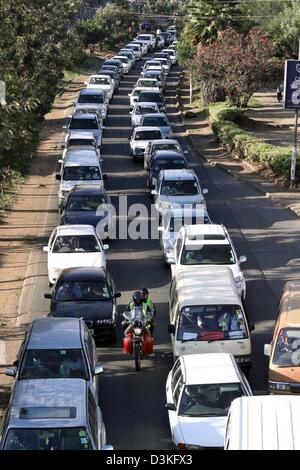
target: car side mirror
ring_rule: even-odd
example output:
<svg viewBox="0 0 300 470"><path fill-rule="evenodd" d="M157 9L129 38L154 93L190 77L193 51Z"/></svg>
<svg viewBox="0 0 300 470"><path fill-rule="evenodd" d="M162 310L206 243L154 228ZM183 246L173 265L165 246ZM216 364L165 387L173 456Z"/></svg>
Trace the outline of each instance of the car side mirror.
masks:
<svg viewBox="0 0 300 470"><path fill-rule="evenodd" d="M61 175L60 174L56 174L56 178L55 176L56 180L59 180L60 182L61 178Z"/></svg>
<svg viewBox="0 0 300 470"><path fill-rule="evenodd" d="M43 249L44 252L49 252L50 251L48 246L44 246Z"/></svg>
<svg viewBox="0 0 300 470"><path fill-rule="evenodd" d="M109 249L109 245L108 244L104 244L103 246L103 250L105 250L105 251Z"/></svg>
<svg viewBox="0 0 300 470"><path fill-rule="evenodd" d="M86 85L88 85L88 82L86 81L83 83Z"/></svg>
<svg viewBox="0 0 300 470"><path fill-rule="evenodd" d="M107 180L108 179L108 175L107 174L103 174L103 180Z"/></svg>
<svg viewBox="0 0 300 470"><path fill-rule="evenodd" d="M169 334L175 334L175 325L171 324L169 325L168 326L168 330Z"/></svg>
<svg viewBox="0 0 300 470"><path fill-rule="evenodd" d="M106 127L107 126L100 126L100 130L104 130Z"/></svg>
<svg viewBox="0 0 300 470"><path fill-rule="evenodd" d="M255 330L255 324L253 323L249 323L249 331L251 332Z"/></svg>
<svg viewBox="0 0 300 470"><path fill-rule="evenodd" d="M240 263L245 263L247 261L247 257L243 255L241 257L240 255L239 262Z"/></svg>
<svg viewBox="0 0 300 470"><path fill-rule="evenodd" d="M162 228L161 226L157 228L158 232L163 232L163 226Z"/></svg>
<svg viewBox="0 0 300 470"><path fill-rule="evenodd" d="M50 293L44 293L44 298L47 299L52 299L52 294Z"/></svg>
<svg viewBox="0 0 300 470"><path fill-rule="evenodd" d="M202 188L202 193L203 195L208 194L208 190L209 189L205 188L203 190Z"/></svg>
<svg viewBox="0 0 300 470"><path fill-rule="evenodd" d="M58 159L58 163L62 163L61 164L63 163L63 159Z"/></svg>
<svg viewBox="0 0 300 470"><path fill-rule="evenodd" d="M65 144L61 144L60 148L61 146L61 149L65 149L66 148Z"/></svg>
<svg viewBox="0 0 300 470"><path fill-rule="evenodd" d="M167 403L165 406L166 409L170 411L176 411L176 408L174 404L172 403Z"/></svg>
<svg viewBox="0 0 300 470"><path fill-rule="evenodd" d="M271 345L269 344L265 344L264 347L264 355L270 357L271 353Z"/></svg>
<svg viewBox="0 0 300 470"><path fill-rule="evenodd" d="M129 114L132 115L133 113L133 111L130 111Z"/></svg>
<svg viewBox="0 0 300 470"><path fill-rule="evenodd" d="M5 375L11 377L15 377L16 375L16 371L14 367L10 367L5 370Z"/></svg>
<svg viewBox="0 0 300 470"><path fill-rule="evenodd" d="M151 195L156 196L158 194L157 191L158 190L151 190Z"/></svg>
<svg viewBox="0 0 300 470"><path fill-rule="evenodd" d="M120 293L122 292L118 292L114 294L113 297L114 298L120 298L122 294Z"/></svg>
<svg viewBox="0 0 300 470"><path fill-rule="evenodd" d="M103 373L103 366L101 365L97 366L95 366L94 371L94 375L98 375L102 373Z"/></svg>
<svg viewBox="0 0 300 470"><path fill-rule="evenodd" d="M62 129L66 130L67 129L67 125L63 125L65 126L62 126Z"/></svg>

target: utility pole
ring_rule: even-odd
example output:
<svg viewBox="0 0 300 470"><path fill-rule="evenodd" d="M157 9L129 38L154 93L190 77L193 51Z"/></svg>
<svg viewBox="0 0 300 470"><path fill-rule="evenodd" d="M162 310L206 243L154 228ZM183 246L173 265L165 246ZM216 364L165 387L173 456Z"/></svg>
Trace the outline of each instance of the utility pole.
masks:
<svg viewBox="0 0 300 470"><path fill-rule="evenodd" d="M298 141L297 143L298 138L297 133L298 135L298 118L299 112L298 114L298 109L295 109L294 130L294 135L292 151L291 165L290 182L290 188L291 188L295 187L296 177L296 169L297 157L297 153ZM298 59L300 62L300 38L299 38Z"/></svg>

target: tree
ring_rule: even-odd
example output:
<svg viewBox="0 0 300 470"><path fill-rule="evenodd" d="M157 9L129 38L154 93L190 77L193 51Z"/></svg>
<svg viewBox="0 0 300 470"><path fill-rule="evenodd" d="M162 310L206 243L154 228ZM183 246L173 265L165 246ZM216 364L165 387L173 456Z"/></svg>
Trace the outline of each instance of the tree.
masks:
<svg viewBox="0 0 300 470"><path fill-rule="evenodd" d="M218 88L224 89L231 104L240 107L245 107L253 93L258 89L272 80L276 66L272 59L275 50L271 42L265 33L260 28L253 28L246 36L236 31L232 28L228 28L212 43L207 45L199 44L195 60L194 74L196 79L200 82L203 94L206 102L215 100L214 92Z"/></svg>
<svg viewBox="0 0 300 470"><path fill-rule="evenodd" d="M298 54L300 30L300 8L298 0L294 0L284 5L281 14L274 17L267 26L267 30L270 38L277 48L278 51L281 56L291 58L298 58Z"/></svg>

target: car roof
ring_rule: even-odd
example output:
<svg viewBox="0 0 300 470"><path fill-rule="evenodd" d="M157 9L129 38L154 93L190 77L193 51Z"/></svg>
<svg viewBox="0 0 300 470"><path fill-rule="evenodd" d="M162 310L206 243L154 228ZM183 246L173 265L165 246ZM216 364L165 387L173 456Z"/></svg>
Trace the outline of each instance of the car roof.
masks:
<svg viewBox="0 0 300 470"><path fill-rule="evenodd" d="M107 194L104 188L102 187L98 187L94 185L91 184L90 186L85 184L81 186L80 185L76 185L74 189L70 192L68 197L87 196L92 196L103 195L107 196Z"/></svg>
<svg viewBox="0 0 300 470"><path fill-rule="evenodd" d="M162 117L168 119L165 113L148 113L144 115L143 118L144 119L146 117Z"/></svg>
<svg viewBox="0 0 300 470"><path fill-rule="evenodd" d="M61 271L59 278L59 282L61 281L66 282L66 281L70 282L81 281L83 280L88 281L98 281L107 278L106 272L104 268L94 267L79 267L77 268L68 268Z"/></svg>
<svg viewBox="0 0 300 470"><path fill-rule="evenodd" d="M161 132L161 129L159 127L155 126L137 126L139 127L135 127L134 132L136 133L142 131L153 131L153 130Z"/></svg>
<svg viewBox="0 0 300 470"><path fill-rule="evenodd" d="M290 450L295 449L300 450L300 397L288 395L264 395L262 396L245 396L237 398L232 402L230 410L230 442L229 449L248 450Z"/></svg>
<svg viewBox="0 0 300 470"><path fill-rule="evenodd" d="M78 235L95 235L95 230L93 226L92 225L78 224L67 224L65 225L61 225L56 228L57 232L57 236Z"/></svg>
<svg viewBox="0 0 300 470"><path fill-rule="evenodd" d="M78 93L81 95L98 95L102 94L101 95L105 94L104 90L98 89L87 88L82 90Z"/></svg>
<svg viewBox="0 0 300 470"><path fill-rule="evenodd" d="M225 304L226 305L241 305L241 300L237 293L235 283L231 269L226 266L200 266L194 265L187 268L184 266L178 269L175 274L177 289L177 293L179 301L179 308L189 306Z"/></svg>
<svg viewBox="0 0 300 470"><path fill-rule="evenodd" d="M153 140L152 143L154 147L155 145L156 144L175 144L180 146L178 147L181 147L179 143L176 139L163 139L159 140Z"/></svg>
<svg viewBox="0 0 300 470"><path fill-rule="evenodd" d="M65 157L66 158L77 158L81 160L83 158L88 158L93 160L94 157L98 162L99 160L98 155L95 149L85 148L83 149L79 147L78 149L71 149L67 150Z"/></svg>
<svg viewBox="0 0 300 470"><path fill-rule="evenodd" d="M146 89L142 91L142 93L153 94L153 93L158 94L162 96L163 96L162 92L158 90L155 89L151 90Z"/></svg>
<svg viewBox="0 0 300 470"><path fill-rule="evenodd" d="M105 75L103 75L99 73L95 74L94 74L90 76L90 79L95 77L98 78L107 78L107 76Z"/></svg>
<svg viewBox="0 0 300 470"><path fill-rule="evenodd" d="M184 381L187 385L225 383L232 383L241 382L237 370L237 366L235 365L235 361L232 355L228 353L203 353L201 354L189 354L181 356L181 362L183 367L184 377Z"/></svg>
<svg viewBox="0 0 300 470"><path fill-rule="evenodd" d="M82 324L80 319L72 318L62 318L46 317L44 318L40 318L33 321L28 342L26 348L29 349L75 349L82 348L81 335Z"/></svg>
<svg viewBox="0 0 300 470"><path fill-rule="evenodd" d="M85 380L81 379L60 379L46 379L24 380L17 381L13 393L11 404L9 426L11 428L46 428L86 426L86 420L87 384ZM49 408L51 407L55 408L64 407L72 407L76 408L76 413L75 418L31 418L25 419L20 418L21 409L25 411L27 408L29 413L31 408Z"/></svg>
<svg viewBox="0 0 300 470"><path fill-rule="evenodd" d="M194 245L198 246L199 244L204 245L231 245L231 244L224 227L222 225L210 224L197 224L193 225L185 225L181 230L186 233L186 237L185 244L191 247Z"/></svg>
<svg viewBox="0 0 300 470"><path fill-rule="evenodd" d="M92 119L96 118L94 117L99 115L96 113L84 113L82 114L75 114L72 116L72 120L75 119L80 119L85 120Z"/></svg>
<svg viewBox="0 0 300 470"><path fill-rule="evenodd" d="M160 174L162 179L171 180L188 180L194 179L198 178L194 170L190 169L170 169L168 170L162 170Z"/></svg>
<svg viewBox="0 0 300 470"><path fill-rule="evenodd" d="M67 154L64 161L63 168L73 166L96 166L100 168L99 161L97 154L87 154L87 150L80 150L79 153L78 153L71 151L70 154Z"/></svg>
<svg viewBox="0 0 300 470"><path fill-rule="evenodd" d="M281 306L280 324L280 328L289 327L300 327L300 280L295 280L293 281L288 281L285 285L282 297L281 303L282 307Z"/></svg>

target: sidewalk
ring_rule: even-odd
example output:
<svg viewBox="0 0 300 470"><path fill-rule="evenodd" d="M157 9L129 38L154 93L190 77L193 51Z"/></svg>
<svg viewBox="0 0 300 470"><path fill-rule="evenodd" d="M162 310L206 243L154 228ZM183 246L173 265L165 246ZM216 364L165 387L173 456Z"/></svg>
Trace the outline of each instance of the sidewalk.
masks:
<svg viewBox="0 0 300 470"><path fill-rule="evenodd" d="M298 216L300 216L300 190L291 190L283 188L275 182L260 175L258 170L255 166L233 157L224 150L216 140L209 123L209 120L205 112L197 113L192 108L189 103L189 87L187 82L182 79L178 91L183 118L190 141L194 149L211 164L219 167L237 178L246 182L279 206L290 210ZM277 141L284 145L290 146L293 136L293 132L290 127L293 123L293 113L287 113L282 109L282 105L277 103L276 95L273 97L270 92L263 92L255 95L267 108L253 108L247 114L254 122L255 131L252 129L250 130L266 141L278 145ZM184 118L187 111L194 111L195 117L187 119Z"/></svg>

